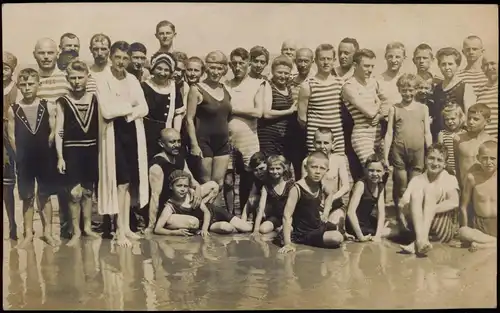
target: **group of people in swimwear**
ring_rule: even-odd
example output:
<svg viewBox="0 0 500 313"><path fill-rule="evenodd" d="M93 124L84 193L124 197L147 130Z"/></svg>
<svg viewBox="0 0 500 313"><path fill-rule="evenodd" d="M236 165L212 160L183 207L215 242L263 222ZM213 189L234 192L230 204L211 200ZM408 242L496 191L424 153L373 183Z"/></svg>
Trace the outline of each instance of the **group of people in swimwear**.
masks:
<svg viewBox="0 0 500 313"><path fill-rule="evenodd" d="M266 47L236 48L227 57L221 50L208 53L204 60L172 49L177 30L170 21L160 21L155 30L161 48L147 60L147 48L141 43L113 42L106 34L95 34L88 45L95 62L89 66L79 58L80 39L70 32L61 36L59 46L50 38L39 39L33 53L39 69L22 68L14 79L18 59L10 52L3 52L4 118L4 202L9 220L10 239L17 240L14 188L16 181L23 208L24 230L21 248L34 240L33 220L35 201L43 224L43 238L50 246L59 244L52 231L53 202L58 204L62 238L73 246L82 236L99 237L91 225L95 194L98 213L103 216L103 238L112 238L122 247L140 238L138 224L145 235L209 236L210 232L225 234L244 232L257 236L275 231L282 252L295 251L295 243L328 248L340 247L345 240L378 241L397 232L411 235L411 244L401 246L406 252L424 255L432 248L431 241L448 242L457 238L472 249L496 247L497 225L496 181L497 177L498 92L497 55L483 49L481 38L471 35L464 40L462 52L467 63L461 72L462 53L448 46L436 52L423 42L413 52L416 74L402 73L401 68L407 56L405 46L399 42L388 43L384 54L388 68L380 75L373 75L376 56L372 50L360 47L355 38L343 38L337 49L330 44L321 44L313 51L285 40L279 56L272 60ZM393 197L398 229L388 229L386 183L392 174ZM430 70L435 58L443 77L434 76ZM271 75L262 74L270 62ZM224 82L229 69L234 76Z"/></svg>

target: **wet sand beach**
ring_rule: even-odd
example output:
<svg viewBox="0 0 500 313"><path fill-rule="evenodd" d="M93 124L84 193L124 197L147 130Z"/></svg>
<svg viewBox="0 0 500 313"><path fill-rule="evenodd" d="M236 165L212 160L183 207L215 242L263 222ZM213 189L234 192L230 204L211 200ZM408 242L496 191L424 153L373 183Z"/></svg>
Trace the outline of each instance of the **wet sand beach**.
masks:
<svg viewBox="0 0 500 313"><path fill-rule="evenodd" d="M437 244L426 259L400 254L398 245L387 241L380 243L347 243L344 249L330 250L299 246L295 254L281 255L269 236L253 241L246 235L221 236L213 235L206 242L200 237L168 237L137 241L132 248L120 248L111 244L110 240L83 240L74 247L61 246L52 248L40 240L41 224L36 220L37 237L33 244L24 250L15 249L15 242L4 239L3 254L3 309L71 310L153 310L331 308L369 309L416 308L491 308L496 306L496 279L497 259L495 250L472 252L468 250ZM55 235L59 232L57 219L55 219Z"/></svg>

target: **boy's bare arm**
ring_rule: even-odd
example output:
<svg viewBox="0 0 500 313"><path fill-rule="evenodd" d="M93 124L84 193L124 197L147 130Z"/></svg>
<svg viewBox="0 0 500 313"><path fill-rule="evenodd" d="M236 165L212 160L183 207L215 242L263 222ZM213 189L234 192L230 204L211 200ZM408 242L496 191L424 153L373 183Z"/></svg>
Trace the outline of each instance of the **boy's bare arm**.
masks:
<svg viewBox="0 0 500 313"><path fill-rule="evenodd" d="M64 121L64 117L63 108L60 102L56 100L56 114L55 135L55 143L57 154L58 159L63 159L63 137Z"/></svg>
<svg viewBox="0 0 500 313"><path fill-rule="evenodd" d="M387 131L385 136L384 147L384 159L388 165L390 149L393 139L393 135L394 115L394 111L395 111L394 107L390 107L388 115L388 122Z"/></svg>
<svg viewBox="0 0 500 313"><path fill-rule="evenodd" d="M460 169L461 157L459 149L460 144L462 141L462 135L458 135L454 137L453 146L454 154L456 162L455 163L455 170L456 176L459 182L460 187L462 183L460 177Z"/></svg>
<svg viewBox="0 0 500 313"><path fill-rule="evenodd" d="M425 111L424 118L424 131L425 141L426 147L430 147L431 144L432 146L432 142L433 140L430 128L430 121L429 110L427 106L425 105L423 105Z"/></svg>
<svg viewBox="0 0 500 313"><path fill-rule="evenodd" d="M460 227L468 226L468 221L467 208L471 200L471 198L473 187L475 183L475 179L473 173L469 173L466 180L465 181L462 191L460 205L460 212L459 223Z"/></svg>
<svg viewBox="0 0 500 313"><path fill-rule="evenodd" d="M458 208L459 206L459 193L458 189L454 189L446 192L445 199L445 200L440 203L437 204L436 209L436 213L441 213L450 211Z"/></svg>
<svg viewBox="0 0 500 313"><path fill-rule="evenodd" d="M291 189L285 206L283 218L283 231L284 241L285 247L292 244L291 240L292 224L292 217L299 197L298 186Z"/></svg>
<svg viewBox="0 0 500 313"><path fill-rule="evenodd" d="M7 122L7 133L9 141L9 142L14 153L15 155L17 150L16 151L15 132L15 117L14 112L12 107L8 107Z"/></svg>
<svg viewBox="0 0 500 313"><path fill-rule="evenodd" d="M56 104L50 102L49 101L47 105L49 116L49 125L50 129L49 140L49 147L50 145L51 147L54 142L56 131L56 123L57 111Z"/></svg>

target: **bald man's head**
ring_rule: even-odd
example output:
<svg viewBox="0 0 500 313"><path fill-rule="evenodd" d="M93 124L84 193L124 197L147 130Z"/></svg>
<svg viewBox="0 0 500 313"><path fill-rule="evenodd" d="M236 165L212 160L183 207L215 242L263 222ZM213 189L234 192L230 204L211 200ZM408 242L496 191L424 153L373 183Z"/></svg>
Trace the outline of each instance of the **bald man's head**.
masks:
<svg viewBox="0 0 500 313"><path fill-rule="evenodd" d="M167 129L163 129L160 133L160 138L159 143L163 150L166 154L175 156L179 154L180 153L181 141L180 133L176 130L172 128L165 128Z"/></svg>
<svg viewBox="0 0 500 313"><path fill-rule="evenodd" d="M281 48L281 53L286 56L293 60L295 59L295 53L297 49L296 43L290 40L285 40L282 45Z"/></svg>
<svg viewBox="0 0 500 313"><path fill-rule="evenodd" d="M298 73L302 76L306 76L309 74L313 61L314 55L312 50L308 48L301 48L296 51L295 61L294 59L297 69Z"/></svg>
<svg viewBox="0 0 500 313"><path fill-rule="evenodd" d="M494 50L496 51L487 50L484 54L482 60L482 69L485 75L487 76L490 83L495 83L498 79L498 51Z"/></svg>
<svg viewBox="0 0 500 313"><path fill-rule="evenodd" d="M43 70L51 70L56 67L57 59L57 51L58 53L57 45L55 41L49 38L43 38L38 40L35 46L34 53L34 57L37 62L40 69Z"/></svg>

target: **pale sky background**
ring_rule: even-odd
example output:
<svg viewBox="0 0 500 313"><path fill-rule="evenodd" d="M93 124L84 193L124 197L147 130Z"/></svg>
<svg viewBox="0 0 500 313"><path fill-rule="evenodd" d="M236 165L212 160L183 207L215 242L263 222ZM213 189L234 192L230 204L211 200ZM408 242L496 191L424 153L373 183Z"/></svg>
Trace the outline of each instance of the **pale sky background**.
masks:
<svg viewBox="0 0 500 313"><path fill-rule="evenodd" d="M81 40L80 56L84 60L92 60L88 47L91 35L102 32L110 36L112 40L138 41L144 43L148 49L148 57L160 47L154 35L156 24L161 20L167 19L176 25L177 35L174 42L174 49L186 52L189 56L194 55L205 56L209 51L219 49L229 54L232 49L240 46L249 49L256 44L264 46L273 54L278 54L283 40L290 39L297 41L299 45L313 48L322 43L330 43L336 46L343 37L355 37L362 47L372 49L377 54L378 64L376 72L382 72L386 66L383 57L385 45L392 41L400 41L406 45L409 56L403 68L412 69L411 54L418 44L425 42L432 46L435 51L448 45L461 50L462 40L469 35L477 35L482 38L486 48L496 48L498 44L498 10L496 5L368 4L318 4L182 3L39 3L34 4L4 4L2 12L3 49L14 53L18 58L20 64L34 64L32 52L37 39L44 37L53 38L57 43L64 32L74 32Z"/></svg>

